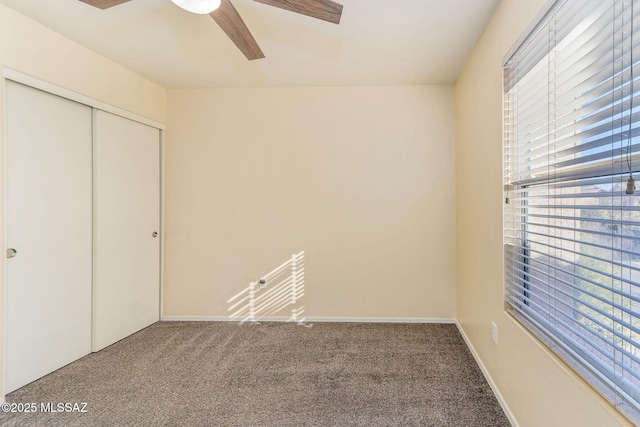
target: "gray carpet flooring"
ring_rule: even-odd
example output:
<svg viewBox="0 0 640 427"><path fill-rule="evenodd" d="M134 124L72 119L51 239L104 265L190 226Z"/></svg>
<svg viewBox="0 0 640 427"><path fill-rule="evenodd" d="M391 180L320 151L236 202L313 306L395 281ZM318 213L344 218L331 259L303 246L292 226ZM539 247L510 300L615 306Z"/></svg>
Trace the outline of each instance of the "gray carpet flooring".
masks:
<svg viewBox="0 0 640 427"><path fill-rule="evenodd" d="M286 323L247 324L195 322L159 322L99 352L91 354L8 395L8 403L35 403L39 410L34 413L0 413L0 425L9 426L493 426L509 426L508 421L458 331L454 325L420 324L317 323L309 327ZM86 412L41 412L41 404L79 403L86 402Z"/></svg>

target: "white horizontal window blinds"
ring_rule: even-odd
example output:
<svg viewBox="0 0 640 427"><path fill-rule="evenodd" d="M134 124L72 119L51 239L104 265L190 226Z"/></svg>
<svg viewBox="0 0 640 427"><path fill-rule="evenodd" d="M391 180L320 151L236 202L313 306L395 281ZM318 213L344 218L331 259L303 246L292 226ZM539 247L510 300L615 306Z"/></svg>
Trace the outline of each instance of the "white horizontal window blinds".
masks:
<svg viewBox="0 0 640 427"><path fill-rule="evenodd" d="M565 0L556 2L542 20L506 60L504 74L505 147L504 151L505 203L505 296L507 309L633 421L640 422L640 188L633 195L631 177L640 178L640 1L623 0Z"/></svg>

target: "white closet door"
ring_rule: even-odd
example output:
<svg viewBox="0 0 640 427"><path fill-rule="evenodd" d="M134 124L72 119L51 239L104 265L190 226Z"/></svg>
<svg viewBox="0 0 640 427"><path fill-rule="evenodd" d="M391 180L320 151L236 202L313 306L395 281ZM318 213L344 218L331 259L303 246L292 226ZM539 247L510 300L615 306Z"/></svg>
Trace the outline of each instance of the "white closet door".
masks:
<svg viewBox="0 0 640 427"><path fill-rule="evenodd" d="M5 392L10 392L91 352L92 208L92 112L91 108L11 81L6 81L7 182L6 205L6 248L9 256L12 249L17 251L14 257L6 259L6 339Z"/></svg>
<svg viewBox="0 0 640 427"><path fill-rule="evenodd" d="M94 116L94 238L94 312L93 351L97 351L159 320L160 246L160 175L160 130L102 111L95 111Z"/></svg>

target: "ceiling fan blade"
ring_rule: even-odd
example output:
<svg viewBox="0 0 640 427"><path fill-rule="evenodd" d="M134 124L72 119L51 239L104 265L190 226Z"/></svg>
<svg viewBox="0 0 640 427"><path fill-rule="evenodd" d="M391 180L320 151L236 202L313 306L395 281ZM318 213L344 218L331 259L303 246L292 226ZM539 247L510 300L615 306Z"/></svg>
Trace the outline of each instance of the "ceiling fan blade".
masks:
<svg viewBox="0 0 640 427"><path fill-rule="evenodd" d="M269 5L322 20L333 23L338 24L340 23L343 5L337 3L330 0L254 0L258 2Z"/></svg>
<svg viewBox="0 0 640 427"><path fill-rule="evenodd" d="M101 9L105 9L125 3L131 0L79 0L82 2Z"/></svg>
<svg viewBox="0 0 640 427"><path fill-rule="evenodd" d="M222 0L219 8L209 14L246 57L249 61L266 57L263 53L246 25L235 8L229 0Z"/></svg>

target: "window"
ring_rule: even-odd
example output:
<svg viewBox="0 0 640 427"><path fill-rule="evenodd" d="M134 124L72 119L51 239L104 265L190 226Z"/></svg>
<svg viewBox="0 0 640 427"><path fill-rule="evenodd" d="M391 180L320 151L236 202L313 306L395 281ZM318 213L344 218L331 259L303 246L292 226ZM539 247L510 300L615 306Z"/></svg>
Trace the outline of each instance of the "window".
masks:
<svg viewBox="0 0 640 427"><path fill-rule="evenodd" d="M538 23L507 56L504 69L505 285L505 308L631 419L640 423L640 80L640 0L560 0L553 3ZM631 176L639 178L639 189L633 194L626 193L634 187Z"/></svg>

